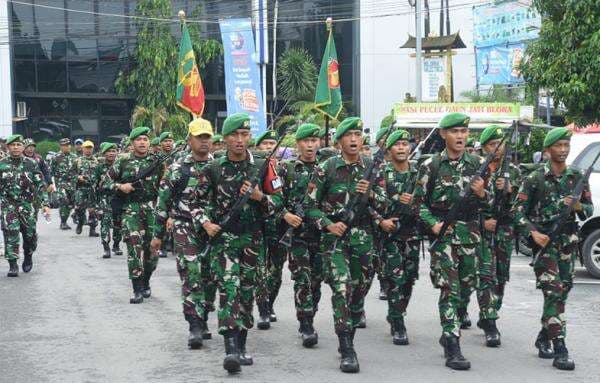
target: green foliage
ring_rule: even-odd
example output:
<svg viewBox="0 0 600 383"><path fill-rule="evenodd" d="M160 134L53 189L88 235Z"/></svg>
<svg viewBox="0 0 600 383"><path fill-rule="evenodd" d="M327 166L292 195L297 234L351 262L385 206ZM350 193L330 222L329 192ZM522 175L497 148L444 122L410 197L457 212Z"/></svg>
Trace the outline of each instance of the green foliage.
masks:
<svg viewBox="0 0 600 383"><path fill-rule="evenodd" d="M529 139L529 144L526 143L526 136L522 135L520 138L518 146L518 151L521 164L522 163L529 163L533 162L533 154L538 151L543 151L543 141L546 134L547 130L542 128L532 128L531 133Z"/></svg>
<svg viewBox="0 0 600 383"><path fill-rule="evenodd" d="M600 8L597 0L534 0L533 3L543 17L539 38L528 46L527 51L528 60L520 66L528 85L534 89L547 89L556 103L563 103L567 109L567 119L580 124L584 124L600 120L600 57L600 27Z"/></svg>
<svg viewBox="0 0 600 383"><path fill-rule="evenodd" d="M277 70L277 75L279 79L278 87L284 100L292 102L303 100L311 100L314 96L317 80L317 70L312 58L308 52L302 48L290 48L281 55Z"/></svg>
<svg viewBox="0 0 600 383"><path fill-rule="evenodd" d="M502 85L493 85L489 90L485 91L481 91L473 90L465 91L460 94L462 97L467 99L471 102L512 102L514 103L523 101L519 89L512 89Z"/></svg>
<svg viewBox="0 0 600 383"><path fill-rule="evenodd" d="M45 140L46 141L37 142L36 145L36 152L44 159L47 154L47 153L51 151L53 152L57 152L60 150L60 146L58 142Z"/></svg>
<svg viewBox="0 0 600 383"><path fill-rule="evenodd" d="M190 119L189 114L181 109L176 104L176 92L179 42L171 33L171 25L160 20L144 19L137 19L137 47L134 55L135 59L129 72L120 72L115 85L118 94L128 94L135 97L137 106L132 117L132 125L141 125L152 126L158 135L165 123L181 137L181 126L185 127ZM189 22L189 28L198 67L203 68L223 51L219 41L202 39L199 24ZM138 0L136 8L136 15L151 18L174 18L170 0ZM200 14L200 5L193 14ZM142 114L138 107L144 109Z"/></svg>

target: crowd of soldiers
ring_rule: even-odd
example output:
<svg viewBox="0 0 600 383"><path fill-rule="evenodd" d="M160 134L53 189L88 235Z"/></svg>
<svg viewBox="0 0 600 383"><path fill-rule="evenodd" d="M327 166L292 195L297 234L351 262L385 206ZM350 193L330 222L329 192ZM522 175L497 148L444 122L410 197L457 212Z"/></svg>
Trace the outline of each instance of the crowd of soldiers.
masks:
<svg viewBox="0 0 600 383"><path fill-rule="evenodd" d="M360 118L348 117L337 126L333 140L336 148L327 147L326 131L316 124L304 123L295 128L295 156L286 160L277 159L280 137L272 130L252 139L248 114L231 114L224 122L221 135L215 135L209 121L199 118L189 124L187 141L176 143L170 131L152 139L149 127L135 127L121 148L112 143L102 143L97 157L91 141L79 142L80 153L72 153L69 138L60 140L60 154L53 158L50 167L35 153L35 143L15 134L6 140L8 153L0 162L2 225L10 277L18 276L19 232L23 237L23 272L30 272L37 240L36 219L41 208L47 216L53 199L60 211L60 229L68 231L71 211L77 234L88 224L90 237L100 236L105 258L121 254L120 241L126 244L128 272L133 292L130 303L139 304L152 297L151 276L168 250L173 252L181 281L182 310L189 327L188 348L198 350L211 335L206 322L219 294L218 333L224 337L225 357L223 366L231 374L254 362L246 347L248 332L254 325L253 306L255 300L259 312L257 328L265 330L278 319L273 308L281 285L283 268L286 260L293 280L295 309L303 346L309 348L319 343L313 321L319 306L322 282L331 286L334 331L338 337L342 372L359 372L359 364L354 344L356 330L366 327L365 299L377 274L382 288L379 298L387 300L391 341L398 346L410 344L404 319L419 272L420 256L425 253L424 242L429 240L430 275L433 286L439 290L440 342L448 368L462 370L471 368L460 347L461 330L472 326L466 308L474 291L480 308L477 326L483 330L488 348L502 345L497 323L509 274L515 234L530 238L534 249L547 248L534 266L538 286L544 297L540 331L535 342L540 358L550 358L557 369L572 370L575 366L566 349L565 305L573 279L578 230L574 215L582 219L592 213L591 194L587 186L568 224L552 244L547 229L564 206L572 202L573 187L583 175L565 163L569 150L570 131L559 127L548 132L543 143L549 160L525 177L505 154L507 132L494 124L480 134L481 153L469 149L469 117L459 113L448 114L439 122L439 132L446 148L416 162L410 132L383 125L376 135L377 154L365 150L365 136ZM451 223L449 213L458 203L464 205ZM350 213L347 208L351 201L359 201Z"/></svg>

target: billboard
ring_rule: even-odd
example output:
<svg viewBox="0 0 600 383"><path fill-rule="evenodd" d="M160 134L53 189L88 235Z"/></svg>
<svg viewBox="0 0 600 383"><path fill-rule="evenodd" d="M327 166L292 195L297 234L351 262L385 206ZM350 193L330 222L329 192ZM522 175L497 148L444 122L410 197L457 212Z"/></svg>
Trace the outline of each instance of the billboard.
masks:
<svg viewBox="0 0 600 383"><path fill-rule="evenodd" d="M473 8L474 45L477 47L484 47L494 45L518 42L537 38L539 29L541 25L541 17L534 8L515 2L507 2L500 4L493 4L478 6Z"/></svg>
<svg viewBox="0 0 600 383"><path fill-rule="evenodd" d="M523 59L526 47L525 43L515 43L517 44L502 45L486 47L476 47L476 65L477 83L481 85L506 84L511 85L524 83L519 67Z"/></svg>
<svg viewBox="0 0 600 383"><path fill-rule="evenodd" d="M440 86L445 86L446 82L446 72L445 57L429 57L423 59L422 74L422 101L438 101L438 94Z"/></svg>
<svg viewBox="0 0 600 383"><path fill-rule="evenodd" d="M396 103L393 109L393 113L396 120L402 126L406 123L416 122L423 123L429 122L436 124L447 114L457 112L466 114L471 117L471 122L490 121L500 121L509 122L519 118L521 114L520 105L515 103Z"/></svg>

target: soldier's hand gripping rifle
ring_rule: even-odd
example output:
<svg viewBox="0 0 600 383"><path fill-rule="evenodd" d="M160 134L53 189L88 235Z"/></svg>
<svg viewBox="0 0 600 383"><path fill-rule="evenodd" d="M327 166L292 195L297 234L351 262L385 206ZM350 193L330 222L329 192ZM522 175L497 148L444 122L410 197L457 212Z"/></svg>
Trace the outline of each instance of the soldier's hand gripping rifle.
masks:
<svg viewBox="0 0 600 383"><path fill-rule="evenodd" d="M517 121L513 121L511 139L510 144L506 146L503 158L500 179L504 179L504 187L496 192L494 199L492 208L493 212L493 216L497 221L495 229L491 236L490 245L491 250L494 252L497 245L497 236L499 228L499 220L506 215L507 211L509 193L508 192L508 184L510 181L510 164L512 159L513 151L517 144L518 136L518 127L519 125Z"/></svg>
<svg viewBox="0 0 600 383"><path fill-rule="evenodd" d="M562 210L558 216L554 221L551 227L548 235L549 239L545 246L544 246L536 253L529 266L535 266L541 256L543 256L547 250L562 232L575 208L575 206L580 200L591 173L593 170L595 164L600 156L600 150L594 160L586 170L583 176L576 185L571 198L571 202L566 206Z"/></svg>
<svg viewBox="0 0 600 383"><path fill-rule="evenodd" d="M485 179L489 172L489 165L495 157L498 150L502 145L506 138L506 134L502 139L502 140L493 152L488 154L484 162L470 180L468 187L463 189L459 194L458 199L451 207L443 223L438 235L435 238L430 244L428 250L431 251L442 239L451 225L455 224L463 208L469 204L467 202L472 194L471 186L478 178Z"/></svg>
<svg viewBox="0 0 600 383"><path fill-rule="evenodd" d="M314 172L313 172L310 177L308 182L306 191L302 197L294 206L293 210L295 215L302 219L302 225L304 225L304 220L306 216L306 213L304 209L304 204L308 195L310 192L310 186L313 180ZM284 235L280 238L279 243L289 248L290 248L292 244L292 240L293 232L296 229L292 226L290 224Z"/></svg>

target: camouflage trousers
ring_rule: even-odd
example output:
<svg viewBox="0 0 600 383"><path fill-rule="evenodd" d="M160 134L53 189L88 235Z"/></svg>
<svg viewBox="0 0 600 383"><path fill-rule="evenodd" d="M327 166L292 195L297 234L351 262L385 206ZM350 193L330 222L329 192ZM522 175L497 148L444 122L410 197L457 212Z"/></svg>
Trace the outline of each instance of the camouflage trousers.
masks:
<svg viewBox="0 0 600 383"><path fill-rule="evenodd" d="M4 238L4 248L5 258L10 261L19 259L20 245L20 237L22 234L23 240L23 249L24 253L32 253L36 250L37 246L36 217L31 205L25 204L17 206L9 204L3 203L1 216L2 220L1 225Z"/></svg>
<svg viewBox="0 0 600 383"><path fill-rule="evenodd" d="M271 305L273 305L278 295L282 282L282 275L284 264L287 258L288 253L287 248L279 243L279 237L267 238L268 248L268 257L266 260L267 277L266 282L268 293L268 298Z"/></svg>
<svg viewBox="0 0 600 383"><path fill-rule="evenodd" d="M369 229L357 228L351 228L350 232L344 239L339 241L335 251L332 251L336 237L329 233L323 234L320 251L322 255L324 281L332 288L332 306L334 314L334 326L336 333L348 331L357 326L364 312L364 300L368 291L370 279L373 274L372 260L373 256L373 240Z"/></svg>
<svg viewBox="0 0 600 383"><path fill-rule="evenodd" d="M228 330L249 329L254 326L253 310L253 304L257 274L257 264L263 243L262 234L258 232L236 235L228 232L224 232L213 244L210 254L211 260L211 269L215 276L219 293L219 311L218 315L219 333L224 335Z"/></svg>
<svg viewBox="0 0 600 383"><path fill-rule="evenodd" d="M401 318L406 315L406 310L411 297L414 284L419 276L419 266L420 244L419 240L402 241L390 240L384 243L382 258L386 260L383 263L384 267L382 273L387 283L388 307L388 314L387 318L390 324L392 320Z"/></svg>
<svg viewBox="0 0 600 383"><path fill-rule="evenodd" d="M122 238L121 231L121 227L115 227L113 220L113 213L109 203L103 203L96 208L96 217L100 223L100 236L102 243L110 244L111 240L111 230L112 232L112 240L116 243L120 242Z"/></svg>
<svg viewBox="0 0 600 383"><path fill-rule="evenodd" d="M573 285L574 270L575 266L577 242L577 236L573 235L569 240L565 240L564 236L557 246L550 246L533 267L536 277L536 287L542 291L544 300L541 321L543 328L547 329L549 339L566 338L566 320L564 315L566 302L570 291ZM533 248L534 252L538 252L539 248Z"/></svg>
<svg viewBox="0 0 600 383"><path fill-rule="evenodd" d="M202 257L202 253L204 252L208 239L204 231L195 230L191 222L177 219L175 219L173 225L174 253L176 257L177 270L179 274L182 285L181 293L183 309L183 313L186 318L197 318L202 319L205 313L215 310L214 305L216 294L216 284L211 273L209 255Z"/></svg>
<svg viewBox="0 0 600 383"><path fill-rule="evenodd" d="M461 290L476 288L478 283L478 268L479 244L467 245L455 245L445 241L441 241L431 250L430 277L434 287L440 289L440 294L438 306L443 335L447 336L454 335L460 337L460 323L458 317L458 309L462 306Z"/></svg>
<svg viewBox="0 0 600 383"><path fill-rule="evenodd" d="M72 188L65 185L58 184L56 194L57 192L57 197L59 205L59 212L61 220L62 221L66 222L74 205L74 196L75 192Z"/></svg>
<svg viewBox="0 0 600 383"><path fill-rule="evenodd" d="M313 318L316 313L321 296L321 284L323 279L322 266L322 258L319 249L319 241L315 239L307 239L296 237L292 237L292 245L289 251L289 259L288 266L291 273L291 277L294 282L294 300L296 311L296 316L299 321L305 318Z"/></svg>
<svg viewBox="0 0 600 383"><path fill-rule="evenodd" d="M79 188L75 190L74 199L74 212L76 217L82 222L86 223L92 227L97 226L97 219L96 212L89 211L90 209L95 207L93 202L90 197L94 193L93 189L89 188ZM86 210L88 211L88 217L86 221Z"/></svg>
<svg viewBox="0 0 600 383"><path fill-rule="evenodd" d="M154 209L151 202L130 202L124 208L122 215L123 225L122 230L124 242L126 243L128 256L127 258L129 277L131 279L137 279L142 278L144 274L151 275L157 267L158 261L158 257L152 255L150 245L155 218L154 213Z"/></svg>

